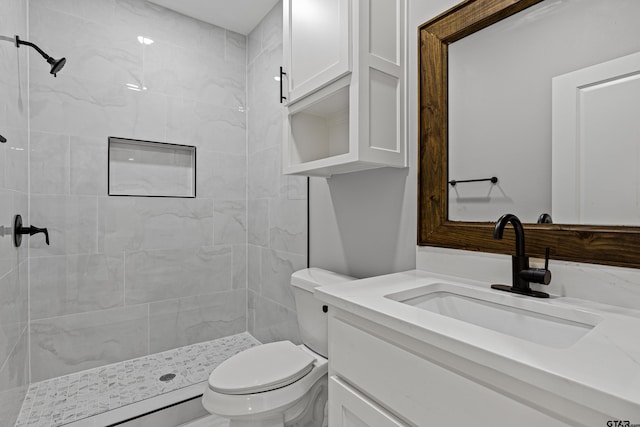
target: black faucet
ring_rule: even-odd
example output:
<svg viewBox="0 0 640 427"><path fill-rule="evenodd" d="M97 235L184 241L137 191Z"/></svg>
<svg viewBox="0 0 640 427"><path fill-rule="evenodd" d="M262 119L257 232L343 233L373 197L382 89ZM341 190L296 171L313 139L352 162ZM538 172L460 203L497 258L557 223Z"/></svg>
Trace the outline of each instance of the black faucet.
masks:
<svg viewBox="0 0 640 427"><path fill-rule="evenodd" d="M512 286L495 284L490 286L494 289L541 298L548 298L549 294L531 289L530 282L548 285L551 280L551 273L548 269L549 251L548 247L546 253L545 268L529 268L529 258L525 254L524 229L521 222L518 217L512 214L505 214L499 218L496 224L493 235L494 239L500 240L503 236L504 229L509 222L513 225L515 232L516 255L512 257Z"/></svg>

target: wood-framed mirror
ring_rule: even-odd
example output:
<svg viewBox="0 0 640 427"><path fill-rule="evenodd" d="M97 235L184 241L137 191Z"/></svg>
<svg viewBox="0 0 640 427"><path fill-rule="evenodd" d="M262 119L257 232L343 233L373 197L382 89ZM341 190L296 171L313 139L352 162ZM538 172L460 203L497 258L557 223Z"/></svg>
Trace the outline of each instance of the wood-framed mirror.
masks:
<svg viewBox="0 0 640 427"><path fill-rule="evenodd" d="M467 0L424 24L419 29L419 106L418 211L418 245L442 247L513 255L515 248L513 231L509 227L503 240L493 240L494 222L476 222L452 221L448 219L448 147L449 141L448 82L448 45L538 3L544 0ZM551 248L551 259L640 268L640 227L633 226L582 225L564 224L525 224L526 253L531 256L543 257L547 247Z"/></svg>

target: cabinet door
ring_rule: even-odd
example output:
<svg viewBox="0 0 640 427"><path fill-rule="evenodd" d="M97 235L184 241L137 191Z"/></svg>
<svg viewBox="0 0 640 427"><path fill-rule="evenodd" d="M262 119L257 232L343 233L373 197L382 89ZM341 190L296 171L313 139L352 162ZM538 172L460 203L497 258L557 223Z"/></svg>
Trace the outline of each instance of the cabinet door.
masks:
<svg viewBox="0 0 640 427"><path fill-rule="evenodd" d="M286 78L288 91L286 102L290 103L318 89L344 75L350 71L350 9L351 0L285 0L283 9L284 17L284 54Z"/></svg>
<svg viewBox="0 0 640 427"><path fill-rule="evenodd" d="M329 422L332 427L368 427L372 426L381 427L402 427L407 425L402 423L352 388L337 377L332 376L329 381Z"/></svg>

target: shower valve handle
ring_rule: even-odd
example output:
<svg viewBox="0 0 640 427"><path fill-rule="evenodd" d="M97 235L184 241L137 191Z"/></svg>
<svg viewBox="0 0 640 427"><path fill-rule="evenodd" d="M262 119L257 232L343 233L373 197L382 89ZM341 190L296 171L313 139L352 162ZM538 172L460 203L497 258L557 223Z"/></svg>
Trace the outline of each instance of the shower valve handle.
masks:
<svg viewBox="0 0 640 427"><path fill-rule="evenodd" d="M49 234L47 228L40 228L32 226L26 227L22 227L22 220L21 215L16 215L14 219L14 243L16 247L20 247L22 240L22 234L28 234L31 236L38 233L45 233L45 238L46 244L49 245Z"/></svg>
<svg viewBox="0 0 640 427"><path fill-rule="evenodd" d="M49 238L48 229L46 228L40 228L33 226L29 226L31 227L22 227L22 228L19 232L22 234L28 234L31 236L38 233L44 233L45 235L45 240L47 245L49 245Z"/></svg>

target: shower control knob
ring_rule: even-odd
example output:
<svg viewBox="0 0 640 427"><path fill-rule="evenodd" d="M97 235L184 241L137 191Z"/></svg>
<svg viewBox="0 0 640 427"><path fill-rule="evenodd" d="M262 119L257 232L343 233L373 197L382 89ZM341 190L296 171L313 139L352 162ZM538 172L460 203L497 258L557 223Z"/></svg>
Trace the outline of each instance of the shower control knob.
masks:
<svg viewBox="0 0 640 427"><path fill-rule="evenodd" d="M17 248L21 245L22 239L22 234L28 234L31 236L38 233L45 233L45 238L46 244L49 245L49 236L47 228L40 228L32 226L27 227L23 227L21 215L15 215L14 224L14 244Z"/></svg>

